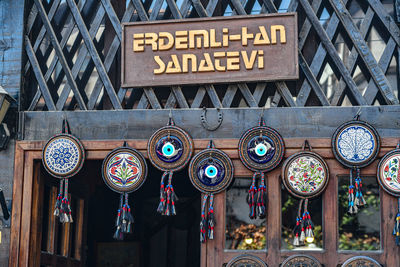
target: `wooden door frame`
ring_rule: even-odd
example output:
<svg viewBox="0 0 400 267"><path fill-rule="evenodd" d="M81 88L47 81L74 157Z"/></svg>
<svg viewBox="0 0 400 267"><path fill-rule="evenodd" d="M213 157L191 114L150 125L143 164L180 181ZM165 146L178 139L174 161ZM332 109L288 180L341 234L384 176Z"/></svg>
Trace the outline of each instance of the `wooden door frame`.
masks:
<svg viewBox="0 0 400 267"><path fill-rule="evenodd" d="M34 166L35 162L40 161L42 156L41 151L46 141L17 141L15 149L15 164L13 192L13 204L9 266L29 266L29 259L32 249L32 234L31 230L33 201L32 196L33 188ZM219 193L215 199L215 204L218 214L215 239L201 245L201 267L221 266L233 257L246 251L225 251L225 237L225 193ZM381 241L383 250L376 252L359 252L360 255L368 255L389 266L394 266L400 259L392 234L392 229L383 222L392 223L388 218L393 217L393 209L396 205L396 199L388 195L380 189L381 203L391 203L387 206L381 205ZM337 252L337 221L330 221L326 218L337 218L338 213L337 206L323 212L325 224L324 230L325 248L322 252L313 252L307 253L321 260L324 257L331 261L339 260L341 262L349 257L349 252ZM269 246L267 253L265 251L250 253L256 255L265 260L277 262L296 252L280 251L281 216L268 216L267 225L271 227L275 227L276 231L268 231L267 242ZM109 140L105 141L82 141L86 151L86 160L102 160L113 149L122 145L123 140ZM235 177L249 177L253 174L241 164L237 151L238 139L214 139L216 147L226 152L231 158L235 167ZM327 159L330 169L342 168L338 162L333 159L333 155L330 149L330 138L315 138L309 140L315 152ZM305 138L285 138L286 151L285 158L300 150ZM267 179L269 199L276 199L280 202L280 179ZM337 196L337 180L333 176L323 197L324 202L329 199L334 203ZM379 158L396 146L398 139L394 138L383 138ZM128 140L128 145L142 152L147 159L147 140ZM209 139L194 139L195 153L207 147ZM280 214L280 206L273 201L268 201L268 213ZM376 175L376 168L378 159L373 164L363 170L362 175ZM279 176L280 167L269 174L270 178ZM385 259L384 255L392 255ZM326 229L335 229L330 232Z"/></svg>

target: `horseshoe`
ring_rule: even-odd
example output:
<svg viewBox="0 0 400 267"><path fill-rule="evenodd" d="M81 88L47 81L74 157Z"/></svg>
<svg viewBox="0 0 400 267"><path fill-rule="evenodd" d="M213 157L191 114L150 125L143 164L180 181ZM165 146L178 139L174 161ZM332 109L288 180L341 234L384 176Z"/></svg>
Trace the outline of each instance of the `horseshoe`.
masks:
<svg viewBox="0 0 400 267"><path fill-rule="evenodd" d="M200 117L201 121L202 127L209 131L214 131L219 128L222 123L223 119L223 114L220 110L220 108L217 108L218 116L218 120L216 124L212 125L209 124L206 117L207 110L206 107L203 107L203 111Z"/></svg>

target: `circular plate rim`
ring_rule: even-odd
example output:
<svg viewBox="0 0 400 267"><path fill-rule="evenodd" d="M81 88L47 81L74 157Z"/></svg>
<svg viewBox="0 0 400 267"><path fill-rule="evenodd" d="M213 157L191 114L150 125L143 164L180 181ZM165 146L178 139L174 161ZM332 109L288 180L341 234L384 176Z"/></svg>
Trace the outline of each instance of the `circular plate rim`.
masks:
<svg viewBox="0 0 400 267"><path fill-rule="evenodd" d="M393 191L386 187L382 180L384 178L380 176L382 164L385 160L394 154L399 154L400 157L400 148L396 148L386 153L381 159L378 164L377 171L377 175L376 177L381 188L389 194L396 197L400 197L400 192L398 193L393 192Z"/></svg>
<svg viewBox="0 0 400 267"><path fill-rule="evenodd" d="M365 167L371 164L376 158L380 150L380 137L376 129L371 125L365 121L359 120L352 120L344 123L337 128L332 136L331 141L331 145L332 151L335 157L340 163L346 167L351 168L358 167L360 168ZM360 124L365 127L369 128L374 135L375 135L376 141L376 146L375 150L369 159L361 163L352 163L348 161L341 157L336 148L336 140L338 136L338 135L343 129L352 124Z"/></svg>
<svg viewBox="0 0 400 267"><path fill-rule="evenodd" d="M189 165L188 170L189 178L193 186L198 190L203 193L207 194L211 193L216 194L221 192L227 189L232 182L233 181L234 173L234 166L232 161L227 154L223 151L219 149L215 148L207 148L195 154L192 158ZM194 178L192 177L191 172L195 160L203 154L207 153L209 152L213 152L220 153L222 156L227 158L229 163L231 166L231 176L229 179L228 183L223 187L218 190L213 191L205 190L206 189L200 187L195 183L193 181Z"/></svg>
<svg viewBox="0 0 400 267"><path fill-rule="evenodd" d="M41 157L42 155L42 163L46 171L51 175L56 178L61 179L65 179L70 178L76 175L82 168L84 164L86 157L86 155L84 147L80 140L78 138L71 134L64 133L60 133L53 136L49 139L47 141L42 150ZM52 170L50 170L45 162L45 151L48 146L50 142L59 137L66 137L71 139L76 142L81 152L82 156L77 168L76 167L74 171L67 175L59 175L55 174Z"/></svg>
<svg viewBox="0 0 400 267"><path fill-rule="evenodd" d="M194 145L193 140L189 134L183 129L177 126L173 125L167 125L156 130L151 136L148 141L146 146L148 154L148 157L152 165L158 169L158 170L165 171L178 171L186 167L190 160L193 155L194 149ZM172 128L180 132L186 137L189 144L190 144L189 152L187 159L185 159L184 163L179 166L175 168L164 168L162 167L158 164L156 162L153 158L151 153L149 153L150 149L150 144L151 142L155 137L158 132L168 129L168 128Z"/></svg>
<svg viewBox="0 0 400 267"><path fill-rule="evenodd" d="M347 265L352 261L359 259L367 259L374 263L375 264L379 265L377 266L382 266L379 262L372 258L367 256L354 256L350 258L345 261L341 266L342 267L346 267L346 265Z"/></svg>
<svg viewBox="0 0 400 267"><path fill-rule="evenodd" d="M237 261L242 260L248 259L253 260L260 264L264 267L268 267L267 263L266 263L260 258L254 255L248 254L242 254L233 258L227 263L226 267L233 267L231 266L237 262Z"/></svg>
<svg viewBox="0 0 400 267"><path fill-rule="evenodd" d="M317 263L320 266L318 267L322 267L322 264L314 257L310 255L301 254L298 254L290 256L283 261L281 265L281 266L285 266L283 265L286 264L291 260L298 257L305 257L310 259Z"/></svg>
<svg viewBox="0 0 400 267"><path fill-rule="evenodd" d="M243 134L242 134L239 140L238 148L238 152L240 160L244 166L248 169L252 171L258 171L267 172L272 170L276 168L282 161L284 156L285 150L285 145L284 140L280 134L277 130L271 127L265 126L258 126L247 129ZM252 132L260 129L265 130L270 132L275 135L280 142L282 149L282 150L278 158L270 167L261 169L260 168L256 168L245 162L242 155L241 150L243 150L244 144L243 144L245 137L246 136L250 134Z"/></svg>
<svg viewBox="0 0 400 267"><path fill-rule="evenodd" d="M148 170L147 162L141 152L133 148L129 147L118 147L116 148L115 148L107 154L107 156L103 159L101 171L102 175L103 182L105 183L108 188L115 192L120 193L131 193L137 190L143 185L147 178ZM105 163L110 157L118 152L125 150L126 150L136 155L141 160L142 160L144 167L144 171L142 181L136 186L132 190L126 191L117 190L117 189L111 187L106 180L104 171L105 169Z"/></svg>
<svg viewBox="0 0 400 267"><path fill-rule="evenodd" d="M311 151L301 151L292 155L284 161L281 172L281 178L283 183L285 187L289 192L291 194L295 196L296 197L304 199L307 198L313 198L317 197L324 192L328 184L330 177L329 168L326 162L323 158L323 157L316 153ZM294 192L287 183L286 178L286 173L288 165L296 158L301 156L305 156L306 155L310 155L318 159L322 164L325 169L326 173L326 178L324 184L317 193L311 194L303 194Z"/></svg>

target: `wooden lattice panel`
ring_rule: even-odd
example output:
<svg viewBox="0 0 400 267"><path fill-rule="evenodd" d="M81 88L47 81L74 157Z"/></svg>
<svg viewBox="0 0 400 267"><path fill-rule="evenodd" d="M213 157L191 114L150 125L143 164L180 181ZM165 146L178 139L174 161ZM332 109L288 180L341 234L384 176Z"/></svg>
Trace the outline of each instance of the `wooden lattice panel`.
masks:
<svg viewBox="0 0 400 267"><path fill-rule="evenodd" d="M394 1L364 0L241 0L130 0L126 1L100 0L29 0L27 4L28 15L26 19L24 86L22 96L22 110L40 110L153 109L216 107L233 108L237 107L312 106L374 105L386 105L399 104L398 91L400 31L394 20ZM120 88L120 50L122 34L121 23L128 22L215 16L229 16L294 11L299 13L299 49L300 79L295 82L253 83L189 86L177 86L157 88Z"/></svg>

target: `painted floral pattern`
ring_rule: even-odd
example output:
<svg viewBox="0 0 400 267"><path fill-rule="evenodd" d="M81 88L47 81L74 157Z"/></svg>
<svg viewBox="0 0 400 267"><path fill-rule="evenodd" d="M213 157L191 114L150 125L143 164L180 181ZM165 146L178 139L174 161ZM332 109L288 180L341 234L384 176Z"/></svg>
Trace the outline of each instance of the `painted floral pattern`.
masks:
<svg viewBox="0 0 400 267"><path fill-rule="evenodd" d="M48 168L55 173L60 175L64 175L68 174L73 171L77 168L80 161L81 154L79 153L80 149L73 141L67 138L58 138L48 144L45 151L44 156L44 160Z"/></svg>
<svg viewBox="0 0 400 267"><path fill-rule="evenodd" d="M380 171L381 173L381 180L384 185L385 186L391 191L393 191L397 193L400 193L400 156L399 154L395 154L388 158L381 166L382 166Z"/></svg>
<svg viewBox="0 0 400 267"><path fill-rule="evenodd" d="M373 135L370 130L362 126L354 126L354 125L346 128L342 131L338 138L337 143L338 153L346 160L353 163L359 163L368 160L372 155L374 151L375 145L375 141Z"/></svg>
<svg viewBox="0 0 400 267"><path fill-rule="evenodd" d="M303 156L294 160L288 167L288 173L287 171L289 185L295 192L305 194L312 194L317 192L323 187L326 176L325 170L322 163L314 157L308 156Z"/></svg>
<svg viewBox="0 0 400 267"><path fill-rule="evenodd" d="M138 158L131 154L125 152L121 152L113 156L109 161L107 165L107 174L110 181L111 182L118 187L123 188L129 187L138 181L141 173L141 164Z"/></svg>

